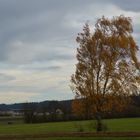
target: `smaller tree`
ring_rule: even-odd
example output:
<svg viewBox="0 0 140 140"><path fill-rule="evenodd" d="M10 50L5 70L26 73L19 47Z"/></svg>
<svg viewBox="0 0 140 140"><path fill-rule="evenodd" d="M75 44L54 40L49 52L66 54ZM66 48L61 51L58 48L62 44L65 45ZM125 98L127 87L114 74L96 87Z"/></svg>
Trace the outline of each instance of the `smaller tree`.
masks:
<svg viewBox="0 0 140 140"><path fill-rule="evenodd" d="M94 115L97 120L97 130L100 131L102 130L101 120L102 116L102 113L111 111L112 110L122 111L126 105L130 102L130 95L139 90L140 76L140 68L138 60L136 54L138 50L138 47L135 42L131 34L133 30L130 17L118 16L120 17L115 17L111 20L107 18L103 17L96 22L94 32L92 32L88 24L85 25L82 33L79 33L76 40L79 44L79 48L77 48L77 58L78 62L76 65L76 69L75 73L71 76L72 90L76 94L75 99L73 103L73 109L76 114L86 114L88 118Z"/></svg>
<svg viewBox="0 0 140 140"><path fill-rule="evenodd" d="M24 122L27 123L34 123L34 120L36 116L35 111L36 113L36 106L34 104L30 103L23 103L23 108L24 118Z"/></svg>

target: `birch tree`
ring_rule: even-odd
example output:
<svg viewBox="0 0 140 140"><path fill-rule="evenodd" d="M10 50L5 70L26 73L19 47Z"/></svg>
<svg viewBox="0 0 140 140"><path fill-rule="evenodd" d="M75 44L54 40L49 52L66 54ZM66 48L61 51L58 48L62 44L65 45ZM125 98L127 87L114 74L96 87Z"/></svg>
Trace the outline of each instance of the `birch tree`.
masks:
<svg viewBox="0 0 140 140"><path fill-rule="evenodd" d="M77 60L76 69L75 73L71 77L71 86L72 90L75 94L75 99L73 103L73 111L77 114L85 115L85 113L88 117L94 115L97 119L97 125L98 123L97 131L102 131L101 121L102 113L110 111L113 109L119 111L123 110L130 101L130 95L139 90L140 77L139 64L137 56L138 48L137 44L136 44L132 35L133 30L131 18L127 17L121 15L117 17L110 19L103 17L97 20L93 30L90 28L89 24L86 23L83 29L83 32L78 34L76 40L79 45L77 49L77 54L76 56Z"/></svg>

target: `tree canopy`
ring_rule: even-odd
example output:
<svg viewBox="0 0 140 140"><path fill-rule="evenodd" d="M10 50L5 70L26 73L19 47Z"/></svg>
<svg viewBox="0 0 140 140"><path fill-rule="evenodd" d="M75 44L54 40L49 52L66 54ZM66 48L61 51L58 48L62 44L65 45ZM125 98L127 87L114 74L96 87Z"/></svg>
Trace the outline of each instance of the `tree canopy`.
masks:
<svg viewBox="0 0 140 140"><path fill-rule="evenodd" d="M137 57L138 47L132 35L133 30L131 18L127 17L120 15L122 16L114 17L111 19L106 18L103 16L102 18L98 19L94 27L94 31L90 28L89 24L86 23L83 29L83 32L78 34L76 40L79 45L77 49L77 56L76 54L77 60L76 69L75 73L71 77L71 87L75 95L75 100L73 103L73 109L75 113L83 115L85 114L89 116L94 115L98 113L109 111L113 109L120 111L130 102L130 98L129 98L131 94L138 93L139 89L140 77L140 64Z"/></svg>

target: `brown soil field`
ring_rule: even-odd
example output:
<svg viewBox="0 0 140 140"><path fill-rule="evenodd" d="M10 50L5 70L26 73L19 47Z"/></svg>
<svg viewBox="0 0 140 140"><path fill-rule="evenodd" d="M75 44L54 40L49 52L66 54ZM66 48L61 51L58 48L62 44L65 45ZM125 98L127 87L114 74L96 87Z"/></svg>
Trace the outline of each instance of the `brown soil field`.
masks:
<svg viewBox="0 0 140 140"><path fill-rule="evenodd" d="M93 132L66 132L68 133L64 132L64 133L62 132L60 133L53 133L37 134L16 134L4 135L0 135L0 139L5 140L11 139L15 139L18 138L16 139L29 138L41 138L56 137L140 137L140 132L97 132L99 133Z"/></svg>

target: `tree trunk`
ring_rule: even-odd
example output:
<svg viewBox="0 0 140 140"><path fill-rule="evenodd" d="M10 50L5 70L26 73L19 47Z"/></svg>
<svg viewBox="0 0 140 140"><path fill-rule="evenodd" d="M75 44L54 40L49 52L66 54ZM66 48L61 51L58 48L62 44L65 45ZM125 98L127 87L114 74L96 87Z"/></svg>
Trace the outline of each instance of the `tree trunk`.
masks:
<svg viewBox="0 0 140 140"><path fill-rule="evenodd" d="M99 113L97 113L96 118L97 122L96 129L97 132L103 131L102 121L101 114Z"/></svg>

